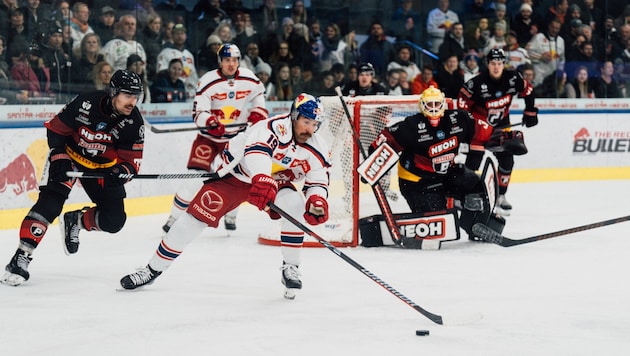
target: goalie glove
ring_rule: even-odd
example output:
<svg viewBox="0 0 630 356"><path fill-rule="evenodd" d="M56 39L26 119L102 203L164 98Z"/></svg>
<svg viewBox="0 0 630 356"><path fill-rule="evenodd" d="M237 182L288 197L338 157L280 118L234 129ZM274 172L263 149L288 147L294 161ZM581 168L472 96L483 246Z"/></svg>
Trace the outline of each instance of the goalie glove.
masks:
<svg viewBox="0 0 630 356"><path fill-rule="evenodd" d="M258 208L260 210L266 210L268 202L274 202L278 189L277 182L270 176L263 174L256 174L252 179L252 185L248 196L247 201Z"/></svg>
<svg viewBox="0 0 630 356"><path fill-rule="evenodd" d="M304 217L305 221L311 225L318 225L327 221L329 216L328 211L328 204L325 198L318 195L312 195L307 199L305 209Z"/></svg>
<svg viewBox="0 0 630 356"><path fill-rule="evenodd" d="M531 109L525 109L523 113L523 116L522 120L523 124L527 127L531 127L537 125L538 123L538 108L533 108Z"/></svg>

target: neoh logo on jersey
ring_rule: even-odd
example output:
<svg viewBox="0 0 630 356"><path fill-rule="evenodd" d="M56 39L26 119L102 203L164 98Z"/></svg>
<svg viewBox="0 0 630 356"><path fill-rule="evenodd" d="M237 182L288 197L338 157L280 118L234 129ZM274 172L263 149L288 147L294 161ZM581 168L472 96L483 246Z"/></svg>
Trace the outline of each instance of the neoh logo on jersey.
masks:
<svg viewBox="0 0 630 356"><path fill-rule="evenodd" d="M509 104L511 100L511 96L507 95L494 100L491 100L486 103L486 107L489 108L501 108L506 106L509 105Z"/></svg>
<svg viewBox="0 0 630 356"><path fill-rule="evenodd" d="M444 237L446 233L446 222L444 217L429 218L406 220L397 220L401 236L411 238L435 239Z"/></svg>
<svg viewBox="0 0 630 356"><path fill-rule="evenodd" d="M437 156L454 149L457 149L458 145L458 141L457 137L451 137L451 138L431 146L428 151L430 157L434 157Z"/></svg>
<svg viewBox="0 0 630 356"><path fill-rule="evenodd" d="M93 141L108 142L112 142L112 135L100 132L93 132L88 129L84 127L83 126L80 130L80 136L88 141L93 142Z"/></svg>

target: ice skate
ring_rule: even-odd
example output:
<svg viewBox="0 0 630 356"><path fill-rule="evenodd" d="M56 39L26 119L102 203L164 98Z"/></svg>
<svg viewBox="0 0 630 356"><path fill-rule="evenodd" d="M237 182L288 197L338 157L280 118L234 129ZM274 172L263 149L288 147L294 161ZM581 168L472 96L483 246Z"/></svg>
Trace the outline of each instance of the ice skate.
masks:
<svg viewBox="0 0 630 356"><path fill-rule="evenodd" d="M283 266L281 268L282 273L282 277L281 282L286 287L284 297L291 300L295 298L295 291L302 288L302 283L300 279L300 273L297 265L288 264L283 262Z"/></svg>
<svg viewBox="0 0 630 356"><path fill-rule="evenodd" d="M127 290L131 290L148 285L153 283L154 281L162 272L153 270L150 266L146 265L148 266L138 268L136 272L125 276L119 281L123 289Z"/></svg>
<svg viewBox="0 0 630 356"><path fill-rule="evenodd" d="M232 231L236 230L236 218L235 216L225 215L224 218L224 225L226 230L228 230Z"/></svg>
<svg viewBox="0 0 630 356"><path fill-rule="evenodd" d="M502 216L510 216L512 207L512 205L506 200L505 195L502 194L498 196L497 202L494 211L497 215Z"/></svg>
<svg viewBox="0 0 630 356"><path fill-rule="evenodd" d="M82 209L65 213L59 220L61 234L64 238L64 250L67 256L78 252L79 244L79 233L82 227L82 217L84 213L89 207L84 207Z"/></svg>
<svg viewBox="0 0 630 356"><path fill-rule="evenodd" d="M32 260L31 253L18 248L8 265L5 268L6 272L4 276L0 279L0 283L12 286L16 286L20 285L31 277L27 269L29 265Z"/></svg>

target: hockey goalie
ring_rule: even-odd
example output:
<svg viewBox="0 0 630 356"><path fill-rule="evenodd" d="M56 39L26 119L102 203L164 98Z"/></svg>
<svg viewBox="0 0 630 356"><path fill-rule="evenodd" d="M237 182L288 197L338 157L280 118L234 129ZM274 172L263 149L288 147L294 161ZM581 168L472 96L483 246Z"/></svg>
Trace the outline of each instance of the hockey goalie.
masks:
<svg viewBox="0 0 630 356"><path fill-rule="evenodd" d="M448 109L444 93L434 87L429 87L420 96L418 104L420 112L383 129L369 147L370 154L358 168L358 172L364 182L374 184L392 167L397 164L400 191L411 210L411 214L400 214L395 217L403 241L394 241L381 233L380 224L381 217L375 216L361 219L359 224L363 246L401 245L408 248L439 249L442 242L460 239L460 228L464 230L471 241L483 241L473 234L472 226L477 223L484 224L500 232L505 224L504 220L492 213L496 194L494 170L487 167L481 177L464 165L455 163L455 158L461 148L469 144L474 134L474 122L469 112L462 110Z"/></svg>

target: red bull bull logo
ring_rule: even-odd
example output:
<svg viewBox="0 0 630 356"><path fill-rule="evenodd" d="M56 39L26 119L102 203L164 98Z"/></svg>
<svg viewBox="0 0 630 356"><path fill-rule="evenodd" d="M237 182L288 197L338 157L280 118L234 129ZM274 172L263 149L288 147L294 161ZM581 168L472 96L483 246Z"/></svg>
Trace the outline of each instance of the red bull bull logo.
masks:
<svg viewBox="0 0 630 356"><path fill-rule="evenodd" d="M0 193L3 193L9 189L13 191L15 195L20 195L38 188L38 184L34 165L26 154L22 153L5 167L0 170Z"/></svg>

